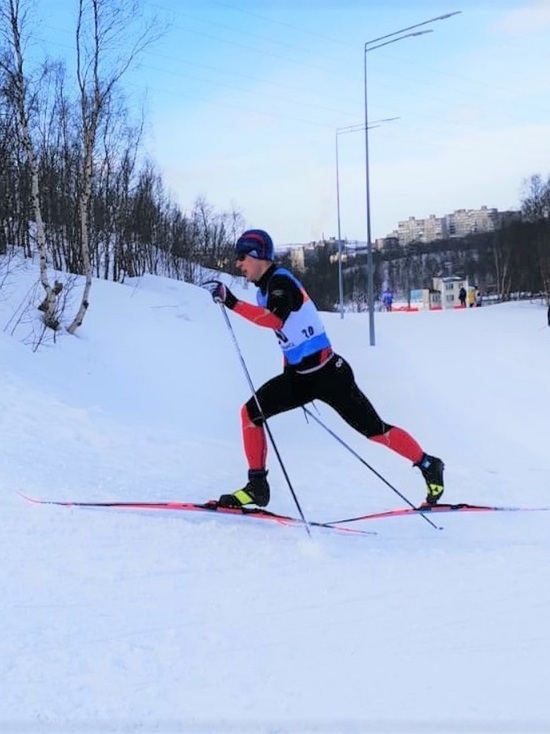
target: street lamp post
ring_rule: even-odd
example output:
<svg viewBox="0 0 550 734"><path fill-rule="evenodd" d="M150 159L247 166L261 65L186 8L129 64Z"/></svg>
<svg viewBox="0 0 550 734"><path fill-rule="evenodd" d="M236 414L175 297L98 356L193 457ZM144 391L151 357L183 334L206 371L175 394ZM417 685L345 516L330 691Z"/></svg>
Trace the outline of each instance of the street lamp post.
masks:
<svg viewBox="0 0 550 734"><path fill-rule="evenodd" d="M342 253L341 226L340 203L339 172L339 166L338 137L341 130L337 128L335 136L336 171L336 184L337 206L337 227L338 249L338 275L339 301L340 319L344 317L343 284Z"/></svg>
<svg viewBox="0 0 550 734"><path fill-rule="evenodd" d="M339 147L338 143L340 135L364 130L364 124L359 124L335 129L336 183L337 213L338 262L339 303L340 317L344 317L343 277L343 272L342 263L343 253L341 233L340 187L339 182ZM378 127L380 123L388 122L399 119L399 117L392 117L374 121L370 126L371 128Z"/></svg>
<svg viewBox="0 0 550 734"><path fill-rule="evenodd" d="M338 142L340 134L355 132L363 130L364 124L349 126L336 129L335 136L336 170L336 185L337 207L337 227L338 249L338 273L339 295L339 303L340 317L344 318L343 278L342 258L343 254L342 249L341 226L340 196L339 175L339 151Z"/></svg>
<svg viewBox="0 0 550 734"><path fill-rule="evenodd" d="M407 38L418 36L433 32L433 29L415 31L415 29L437 21L444 20L460 13L461 11L454 12L439 16L368 41L364 45L364 94L365 164L366 186L366 212L367 234L367 292L369 316L369 334L370 346L375 346L374 303L374 273L372 245L370 199L369 147L369 138L367 80L367 54L371 51Z"/></svg>

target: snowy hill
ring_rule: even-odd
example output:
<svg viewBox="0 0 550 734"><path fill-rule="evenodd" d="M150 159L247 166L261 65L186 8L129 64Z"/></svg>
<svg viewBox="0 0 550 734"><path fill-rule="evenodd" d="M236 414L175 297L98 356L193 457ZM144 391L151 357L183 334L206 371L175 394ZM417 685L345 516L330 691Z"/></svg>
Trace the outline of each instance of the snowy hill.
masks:
<svg viewBox="0 0 550 734"><path fill-rule="evenodd" d="M148 277L124 285L95 281L90 311L79 334L33 351L21 343L21 334L0 333L2 445L0 466L2 629L0 724L2 732L523 732L550 732L547 668L550 655L550 511L438 515L439 531L418 516L363 523L378 535L350 537L328 531L278 527L242 518L79 510L28 504L17 491L45 499L98 500L206 500L242 485L247 471L241 447L239 412L249 390L222 315L205 291L184 283ZM367 315L324 315L334 346L352 363L358 380L385 420L402 426L446 462L447 501L549 508L550 331L542 304L515 303L462 311L377 314L377 347L369 348ZM326 520L403 506L404 502L300 410L272 419L272 431L307 518ZM319 417L414 503L424 499L422 476L403 459L355 434L321 403ZM229 315L256 386L279 370L282 358L272 334ZM6 325L37 274L28 269L0 291L0 325ZM296 515L296 508L274 455L270 452L271 510Z"/></svg>

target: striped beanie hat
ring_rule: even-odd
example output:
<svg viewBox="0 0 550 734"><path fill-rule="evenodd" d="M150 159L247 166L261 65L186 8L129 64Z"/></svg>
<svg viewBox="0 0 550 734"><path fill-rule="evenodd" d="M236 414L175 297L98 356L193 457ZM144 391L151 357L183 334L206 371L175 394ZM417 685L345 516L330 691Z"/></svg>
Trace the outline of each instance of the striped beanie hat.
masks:
<svg viewBox="0 0 550 734"><path fill-rule="evenodd" d="M256 259L271 261L274 259L274 247L273 242L269 234L263 230L257 229L251 229L244 232L237 241L235 247L235 251L237 255L248 255Z"/></svg>

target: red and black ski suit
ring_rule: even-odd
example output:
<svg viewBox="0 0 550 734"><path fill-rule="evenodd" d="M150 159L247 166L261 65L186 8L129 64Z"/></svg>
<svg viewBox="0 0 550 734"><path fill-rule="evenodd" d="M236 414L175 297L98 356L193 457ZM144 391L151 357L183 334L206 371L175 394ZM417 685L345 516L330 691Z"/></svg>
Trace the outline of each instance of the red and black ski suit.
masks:
<svg viewBox="0 0 550 734"><path fill-rule="evenodd" d="M283 372L263 384L243 407L241 413L244 448L250 470L264 469L266 464L267 445L263 424L264 420L283 412L302 406L317 399L329 405L351 426L366 437L386 446L414 463L419 462L424 452L416 440L405 431L382 420L369 400L357 385L352 368L344 358L333 352L320 321L318 313L302 285L288 270L272 265L258 282L258 305L237 301L233 308L236 313L259 326L274 329L286 359ZM319 349L309 349L306 342L315 343L322 345ZM290 332L294 340L289 346L285 329ZM309 311L307 318L300 321L301 312ZM290 319L297 320L293 328L288 327Z"/></svg>

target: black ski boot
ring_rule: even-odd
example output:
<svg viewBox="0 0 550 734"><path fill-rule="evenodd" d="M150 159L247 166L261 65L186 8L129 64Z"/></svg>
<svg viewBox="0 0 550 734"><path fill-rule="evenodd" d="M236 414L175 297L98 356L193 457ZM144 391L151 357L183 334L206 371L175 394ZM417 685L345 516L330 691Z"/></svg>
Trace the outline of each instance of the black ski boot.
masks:
<svg viewBox="0 0 550 734"><path fill-rule="evenodd" d="M434 505L439 501L443 494L444 490L444 483L443 478L444 464L442 460L436 457L424 454L420 461L414 465L419 467L426 482L427 486L427 491L426 502L430 505Z"/></svg>
<svg viewBox="0 0 550 734"><path fill-rule="evenodd" d="M218 501L218 506L228 508L240 508L246 505L255 504L261 507L265 507L269 503L270 497L270 489L267 480L267 470L249 470L248 475L249 480L245 487L230 494L221 495Z"/></svg>

